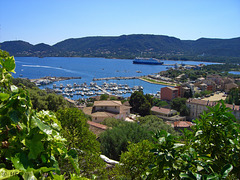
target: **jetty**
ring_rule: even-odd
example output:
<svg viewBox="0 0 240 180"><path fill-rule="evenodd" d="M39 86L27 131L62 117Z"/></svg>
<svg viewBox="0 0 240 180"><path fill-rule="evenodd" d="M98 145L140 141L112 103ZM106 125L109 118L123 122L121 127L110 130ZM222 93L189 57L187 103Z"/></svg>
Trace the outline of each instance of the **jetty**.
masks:
<svg viewBox="0 0 240 180"><path fill-rule="evenodd" d="M55 77L48 76L44 77L36 79L31 79L29 80L37 85L45 85L58 81L63 81L73 79L81 79L81 77Z"/></svg>
<svg viewBox="0 0 240 180"><path fill-rule="evenodd" d="M142 77L143 76L133 76L131 77L111 77L97 78L93 78L93 81L110 80L125 80L134 79L138 79Z"/></svg>

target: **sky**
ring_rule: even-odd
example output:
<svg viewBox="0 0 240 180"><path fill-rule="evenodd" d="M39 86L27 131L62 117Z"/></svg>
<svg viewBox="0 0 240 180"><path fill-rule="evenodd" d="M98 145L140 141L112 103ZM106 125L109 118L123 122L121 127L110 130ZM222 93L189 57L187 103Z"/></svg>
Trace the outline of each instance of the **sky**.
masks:
<svg viewBox="0 0 240 180"><path fill-rule="evenodd" d="M51 45L69 38L78 38L90 36L114 36L134 34L145 34L166 35L176 37L182 40L195 40L202 37L211 38L229 38L240 37L240 0L0 0L0 42L16 40L21 40L26 41L32 44L45 43Z"/></svg>

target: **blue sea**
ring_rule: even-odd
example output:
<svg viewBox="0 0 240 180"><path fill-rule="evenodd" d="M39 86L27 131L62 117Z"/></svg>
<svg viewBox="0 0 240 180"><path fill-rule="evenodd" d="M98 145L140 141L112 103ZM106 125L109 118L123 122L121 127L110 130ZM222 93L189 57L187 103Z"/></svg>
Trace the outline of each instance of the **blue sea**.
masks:
<svg viewBox="0 0 240 180"><path fill-rule="evenodd" d="M24 78L35 79L47 76L66 77L81 77L81 79L75 79L63 81L53 82L58 86L62 83L63 85L76 83L79 84L86 83L89 85L93 80L93 78L117 77L139 76L157 73L165 70L170 66L153 65L133 64L132 60L126 59L116 59L94 58L67 57L46 57L42 58L34 57L15 57L16 65L16 74L13 74L13 77L20 77ZM131 80L121 80L95 81L100 86L105 82L110 83L110 82L118 84L126 84L131 87L136 86L144 86L144 93L151 93L153 94L160 90L165 85L158 85L149 83L136 79ZM176 63L181 64L181 63L193 65L202 64L213 64L213 63L190 61L184 62L180 61L176 61L164 60L164 64L174 64ZM40 87L41 89L46 88L53 88L53 84L49 84ZM72 99L76 99L81 98L81 96L73 96ZM125 97L130 96L130 94L124 94ZM141 73L136 72L141 70Z"/></svg>

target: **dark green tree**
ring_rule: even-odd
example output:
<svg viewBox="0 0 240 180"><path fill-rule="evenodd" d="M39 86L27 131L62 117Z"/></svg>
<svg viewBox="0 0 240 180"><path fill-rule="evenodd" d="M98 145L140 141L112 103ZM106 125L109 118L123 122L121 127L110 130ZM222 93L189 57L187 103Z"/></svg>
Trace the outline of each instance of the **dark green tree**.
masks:
<svg viewBox="0 0 240 180"><path fill-rule="evenodd" d="M238 88L233 88L233 90L232 88L228 94L228 97L226 99L226 103L231 104L235 103L234 104L236 105L240 105L240 94L239 96L240 92L240 89Z"/></svg>
<svg viewBox="0 0 240 180"><path fill-rule="evenodd" d="M67 140L67 145L69 149L73 148L78 150L78 157L79 161L78 161L81 172L84 176L91 177L93 172L101 178L105 174L104 169L104 163L100 157L100 143L96 140L96 136L89 130L89 126L86 121L90 120L88 115L87 117L81 110L75 108L68 108L62 109L57 111L57 117L61 123L62 127L61 133ZM67 172L71 172L71 168L67 167L65 163L63 162L61 163L63 171Z"/></svg>
<svg viewBox="0 0 240 180"><path fill-rule="evenodd" d="M138 113L142 116L148 115L152 112L150 112L151 108L151 104L150 103L147 99L143 94L143 93L139 91L135 91L130 97L130 98L129 102L132 107L132 111L136 113Z"/></svg>
<svg viewBox="0 0 240 180"><path fill-rule="evenodd" d="M164 130L168 132L169 133L176 135L177 135L177 133L171 126L167 124L160 118L154 115L146 115L148 116L138 118L139 124L143 127L144 127L148 130L154 133L155 133L160 130Z"/></svg>
<svg viewBox="0 0 240 180"><path fill-rule="evenodd" d="M151 135L147 129L142 127L136 123L128 122L123 122L120 124L112 128L107 130L100 135L101 151L102 149L103 154L112 159L119 160L120 158L121 152L123 152L127 150L127 145L128 147L129 142L136 143L146 139L151 139Z"/></svg>
<svg viewBox="0 0 240 180"><path fill-rule="evenodd" d="M103 94L100 96L100 100L108 100L109 96L108 94Z"/></svg>
<svg viewBox="0 0 240 180"><path fill-rule="evenodd" d="M172 100L171 104L171 108L181 113L179 114L183 116L188 116L189 114L189 110L187 106L186 105L186 98L176 98Z"/></svg>

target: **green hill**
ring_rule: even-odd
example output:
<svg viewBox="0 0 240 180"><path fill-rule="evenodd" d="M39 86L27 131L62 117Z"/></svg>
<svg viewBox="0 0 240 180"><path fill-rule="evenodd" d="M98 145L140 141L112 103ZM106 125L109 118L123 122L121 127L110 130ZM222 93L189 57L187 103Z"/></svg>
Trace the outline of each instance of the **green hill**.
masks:
<svg viewBox="0 0 240 180"><path fill-rule="evenodd" d="M43 43L35 45L32 45L23 41L11 41L0 43L0 48L7 51L16 56L67 56L94 57L117 58L135 58L136 56L147 57L153 57L165 59L184 60L200 60L220 62L239 62L240 58L240 38L224 39L214 39L202 38L195 41L193 40L183 40L173 37L158 35L145 35L137 34L135 35L110 36L102 37L100 36L69 39L59 42L52 46Z"/></svg>

